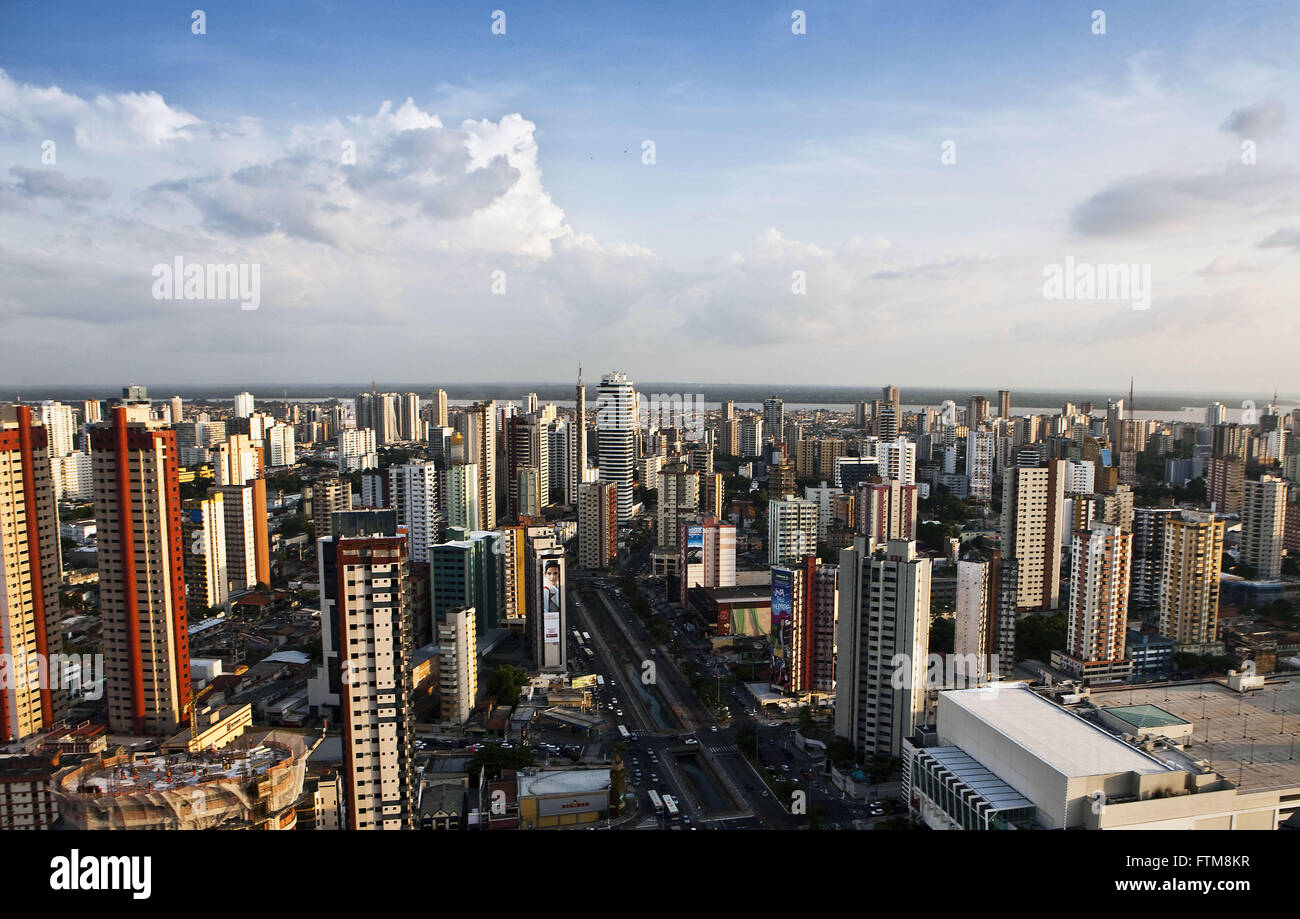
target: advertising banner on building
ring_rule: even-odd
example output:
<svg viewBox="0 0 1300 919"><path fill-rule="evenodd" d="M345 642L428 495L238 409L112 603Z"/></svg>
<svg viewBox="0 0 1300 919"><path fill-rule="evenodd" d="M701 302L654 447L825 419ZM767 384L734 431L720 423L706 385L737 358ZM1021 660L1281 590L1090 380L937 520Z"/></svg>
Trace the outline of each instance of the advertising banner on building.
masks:
<svg viewBox="0 0 1300 919"><path fill-rule="evenodd" d="M771 685L775 688L787 689L789 684L789 658L793 617L794 571L784 568L773 568L771 576L772 609L771 614L771 639L773 650Z"/></svg>
<svg viewBox="0 0 1300 919"><path fill-rule="evenodd" d="M547 644L560 644L565 599L564 580L564 556L542 558L538 560L538 579L540 596L538 606L541 613L544 631L543 641Z"/></svg>

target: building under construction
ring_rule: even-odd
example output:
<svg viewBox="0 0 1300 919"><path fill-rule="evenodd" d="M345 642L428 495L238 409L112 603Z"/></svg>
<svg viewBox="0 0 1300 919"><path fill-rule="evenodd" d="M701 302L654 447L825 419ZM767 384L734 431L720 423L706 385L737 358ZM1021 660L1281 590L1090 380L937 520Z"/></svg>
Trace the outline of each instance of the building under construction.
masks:
<svg viewBox="0 0 1300 919"><path fill-rule="evenodd" d="M307 759L320 737L284 730L253 730L223 749L199 753L133 753L96 758L59 771L52 781L66 829L241 829L292 830L296 822L294 804L302 794Z"/></svg>

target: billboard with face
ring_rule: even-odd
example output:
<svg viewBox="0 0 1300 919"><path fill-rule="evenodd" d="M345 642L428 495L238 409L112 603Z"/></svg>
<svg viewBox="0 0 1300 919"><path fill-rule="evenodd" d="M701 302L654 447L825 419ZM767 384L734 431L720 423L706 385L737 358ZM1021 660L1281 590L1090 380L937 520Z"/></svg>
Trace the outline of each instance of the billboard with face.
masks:
<svg viewBox="0 0 1300 919"><path fill-rule="evenodd" d="M545 644L560 644L565 599L564 588L564 557L545 557L538 560L539 572L539 596L538 609L541 614L544 633L543 640Z"/></svg>

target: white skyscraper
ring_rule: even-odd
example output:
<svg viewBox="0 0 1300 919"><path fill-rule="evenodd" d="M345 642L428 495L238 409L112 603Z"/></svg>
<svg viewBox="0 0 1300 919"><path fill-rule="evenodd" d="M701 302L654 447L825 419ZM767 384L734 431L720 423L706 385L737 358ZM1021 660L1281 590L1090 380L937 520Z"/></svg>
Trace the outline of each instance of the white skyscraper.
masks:
<svg viewBox="0 0 1300 919"><path fill-rule="evenodd" d="M967 441L966 473L969 483L969 495L972 499L991 499L994 456L995 450L995 436L993 432L972 430L968 433Z"/></svg>
<svg viewBox="0 0 1300 919"><path fill-rule="evenodd" d="M268 430L266 439L270 456L269 465L276 467L283 466L293 466L296 462L296 451L294 433L294 426L287 424L275 424Z"/></svg>
<svg viewBox="0 0 1300 919"><path fill-rule="evenodd" d="M912 485L916 483L916 445L905 437L900 436L890 441L881 441L877 447L880 475L885 478L899 481L902 485Z"/></svg>
<svg viewBox="0 0 1300 919"><path fill-rule="evenodd" d="M624 523L630 518L633 504L633 472L635 460L635 446L638 423L637 400L632 381L620 370L602 376L599 388L597 423L600 475L601 479L615 484L618 490L618 504L619 524Z"/></svg>
<svg viewBox="0 0 1300 919"><path fill-rule="evenodd" d="M1256 568L1260 579L1277 579L1281 572L1285 523L1287 483L1279 477L1266 475L1257 480L1245 481L1245 495L1241 518L1241 556L1246 563Z"/></svg>
<svg viewBox="0 0 1300 919"><path fill-rule="evenodd" d="M792 567L808 555L817 554L818 506L816 502L798 498L771 500L768 505L769 564L773 566Z"/></svg>
<svg viewBox="0 0 1300 919"><path fill-rule="evenodd" d="M379 467L376 449L375 434L373 430L366 428L358 430L343 430L339 431L338 450L338 465L340 473Z"/></svg>
<svg viewBox="0 0 1300 919"><path fill-rule="evenodd" d="M254 398L251 393L243 392L236 395L234 399L234 409L236 417L241 418L250 416L254 410Z"/></svg>
<svg viewBox="0 0 1300 919"><path fill-rule="evenodd" d="M441 518L438 490L438 472L435 462L426 461L388 467L389 506L396 510L398 527L406 527L408 541L409 557L413 562L424 563L429 562L429 547L439 542Z"/></svg>

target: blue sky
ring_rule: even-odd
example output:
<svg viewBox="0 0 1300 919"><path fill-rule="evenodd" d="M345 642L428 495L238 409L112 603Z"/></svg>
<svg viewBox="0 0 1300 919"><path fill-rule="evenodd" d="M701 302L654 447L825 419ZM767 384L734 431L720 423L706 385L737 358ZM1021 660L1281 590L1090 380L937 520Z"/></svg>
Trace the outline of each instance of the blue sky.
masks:
<svg viewBox="0 0 1300 919"><path fill-rule="evenodd" d="M190 3L8 3L0 11L0 242L0 266L23 280L0 298L0 315L25 354L4 377L98 381L140 366L215 382L243 373L307 381L329 375L330 362L357 362L349 376L421 379L568 378L570 364L625 367L636 377L825 383L893 378L919 385L990 379L989 364L1007 366L1008 386L1092 386L1140 370L1162 389L1300 387L1233 359L1264 328L1295 332L1285 292L1294 288L1299 220L1295 153L1297 11L1294 4L1080 3L805 3L807 35L791 35L791 4L743 3L239 3L205 4L207 34L190 34ZM254 313L149 301L148 268L179 253L201 260L254 260L263 265L264 305ZM1153 265L1152 309L1044 301L1041 269L1066 258ZM356 134L360 170L335 169L326 148ZM1242 166L1238 145L1258 127L1258 163ZM490 295L483 277L499 269L512 281L506 296ZM51 339L101 342L73 361ZM791 301L791 271L807 272L808 294ZM43 139L58 143L57 165L38 161ZM1091 33L1094 6L1105 9L1106 35ZM506 35L491 34L493 9L505 10ZM642 141L654 140L656 163L641 163ZM955 143L956 163L941 163L940 145ZM446 145L480 153L447 158ZM1179 357L1158 354L1178 340Z"/></svg>

